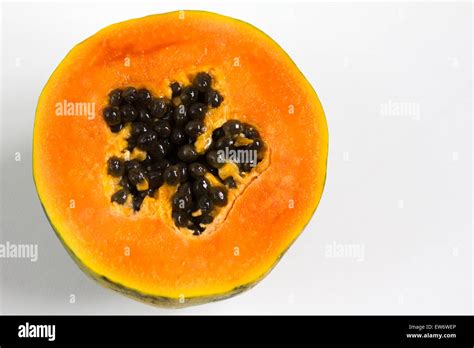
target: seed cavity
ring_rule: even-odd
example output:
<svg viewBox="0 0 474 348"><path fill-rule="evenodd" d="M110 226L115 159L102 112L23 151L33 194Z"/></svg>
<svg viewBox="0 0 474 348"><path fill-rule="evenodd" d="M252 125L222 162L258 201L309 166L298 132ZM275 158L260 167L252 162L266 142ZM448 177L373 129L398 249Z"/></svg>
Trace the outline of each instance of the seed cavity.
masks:
<svg viewBox="0 0 474 348"><path fill-rule="evenodd" d="M171 100L161 96L154 96L148 89L131 86L113 89L109 94L108 104L103 111L103 117L111 132L116 133L130 124L130 135L127 140L127 147L122 150L131 152L140 151L146 154L142 160L136 159L126 160L113 155L107 161L107 173L113 177L120 178L119 188L111 197L111 202L121 205L130 204L135 212L139 211L145 196L154 197L157 190L165 184L175 186L176 190L171 199L171 216L176 227L187 229L197 236L202 234L208 225L212 223L220 210L228 204L229 191L237 188L241 178L253 170L263 158L265 144L254 126L235 119L228 120L222 126L212 130L212 142L204 153L199 153L195 146L196 139L206 131L205 118L210 109L219 107L224 102L224 98L220 92L212 88L213 78L208 72L199 72L194 77L190 85L185 86L175 81L170 84Z"/></svg>

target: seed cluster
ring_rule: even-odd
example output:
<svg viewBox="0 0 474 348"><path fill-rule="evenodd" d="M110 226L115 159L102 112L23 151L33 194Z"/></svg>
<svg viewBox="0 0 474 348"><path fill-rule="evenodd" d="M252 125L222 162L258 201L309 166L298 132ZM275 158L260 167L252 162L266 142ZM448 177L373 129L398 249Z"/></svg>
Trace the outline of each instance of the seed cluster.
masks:
<svg viewBox="0 0 474 348"><path fill-rule="evenodd" d="M194 144L198 136L205 131L204 119L209 108L218 108L223 101L222 95L212 88L212 78L208 73L199 72L188 87L174 81L169 85L173 98L154 97L149 90L130 87L115 89L109 94L109 104L104 108L103 117L112 132L118 132L127 124L131 124L131 132L126 150L131 152L136 148L146 152L146 158L141 161L137 159L123 160L115 155L107 160L107 171L109 175L120 178L120 189L112 195L111 201L123 205L131 194L133 210L138 211L145 197L154 195L155 191L165 183L178 187L172 198L172 217L176 226L188 228L196 235L202 234L206 226L213 221L213 210L226 205L228 200L228 189L236 188L237 184L232 175L220 178L218 169L224 165L226 160L222 158L222 149L242 149L258 152L257 159L261 160L264 144L257 130L252 126L236 120L229 120L223 126L213 130L211 147L202 155L196 151ZM241 162L237 163L241 173L250 172L257 163ZM213 187L206 177L206 173L212 173L223 185Z"/></svg>

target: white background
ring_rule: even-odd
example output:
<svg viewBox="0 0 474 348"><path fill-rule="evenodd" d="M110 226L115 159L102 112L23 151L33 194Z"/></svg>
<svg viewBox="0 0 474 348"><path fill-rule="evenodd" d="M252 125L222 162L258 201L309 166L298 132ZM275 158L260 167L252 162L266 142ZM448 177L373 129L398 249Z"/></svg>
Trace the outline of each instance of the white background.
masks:
<svg viewBox="0 0 474 348"><path fill-rule="evenodd" d="M76 313L103 314L277 314L463 314L472 312L472 32L472 5L468 3L381 3L241 2L194 2L100 3L96 1L79 3L2 3L1 44L1 243L38 243L40 259L35 263L22 259L0 259L0 312L7 314L72 314ZM252 290L228 300L181 310L164 310L139 303L96 285L78 269L57 240L43 213L35 192L31 171L31 137L37 99L50 74L72 46L109 24L123 20L182 8L204 9L232 16L252 23L270 35L287 51L318 92L327 116L330 134L330 147L326 188L320 205L310 224L272 273ZM352 245L364 252L356 258L347 253L333 258L330 253ZM411 112L384 111L385 105L413 107ZM21 162L14 161L15 152L21 152ZM72 293L77 302L69 302Z"/></svg>

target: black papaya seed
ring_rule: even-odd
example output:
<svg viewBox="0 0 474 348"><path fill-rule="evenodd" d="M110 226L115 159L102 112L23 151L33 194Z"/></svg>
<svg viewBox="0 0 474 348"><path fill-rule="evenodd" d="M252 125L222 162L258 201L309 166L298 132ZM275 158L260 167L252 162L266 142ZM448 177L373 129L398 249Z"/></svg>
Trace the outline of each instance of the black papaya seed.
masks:
<svg viewBox="0 0 474 348"><path fill-rule="evenodd" d="M125 203L128 196L128 191L124 189L121 189L112 195L111 200L113 202L115 202L122 205Z"/></svg>
<svg viewBox="0 0 474 348"><path fill-rule="evenodd" d="M116 177L120 177L124 174L125 170L125 165L123 161L117 157L114 156L110 158L109 159L107 163L107 170L109 175Z"/></svg>

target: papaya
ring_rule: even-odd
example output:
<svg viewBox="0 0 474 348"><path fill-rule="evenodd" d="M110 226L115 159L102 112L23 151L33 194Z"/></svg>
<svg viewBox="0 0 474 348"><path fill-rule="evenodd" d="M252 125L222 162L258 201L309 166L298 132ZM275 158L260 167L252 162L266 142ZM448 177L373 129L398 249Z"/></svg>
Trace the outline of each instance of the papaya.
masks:
<svg viewBox="0 0 474 348"><path fill-rule="evenodd" d="M33 142L33 175L39 199L52 226L63 245L82 270L103 285L140 301L164 307L183 307L227 298L249 289L266 276L306 226L318 205L324 188L328 150L328 129L323 109L315 91L284 50L262 31L242 21L213 13L197 11L179 11L130 20L109 26L74 47L51 75L39 98L35 119Z"/></svg>

